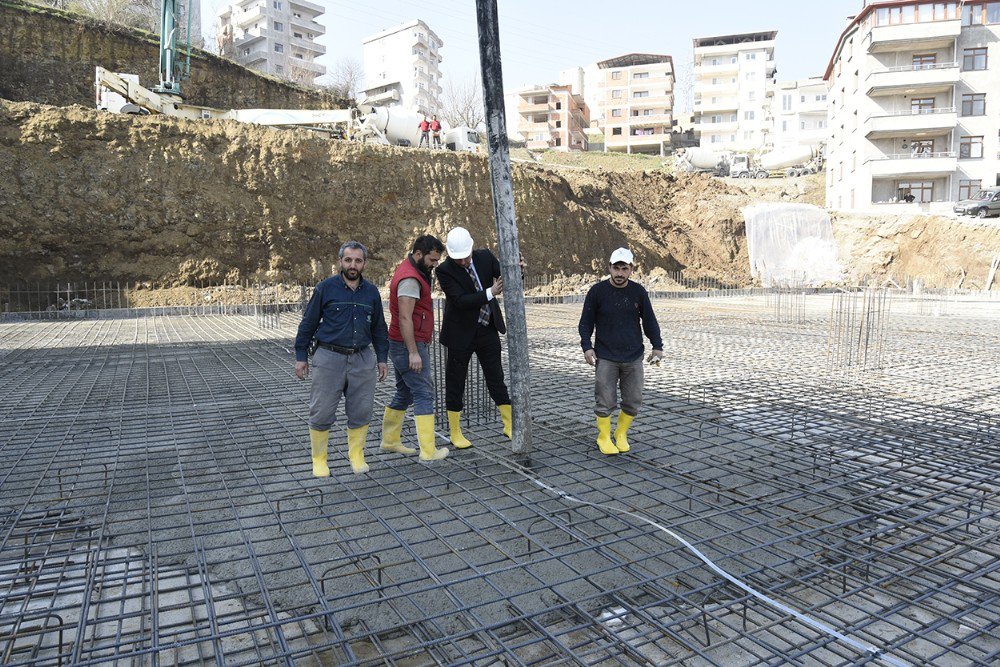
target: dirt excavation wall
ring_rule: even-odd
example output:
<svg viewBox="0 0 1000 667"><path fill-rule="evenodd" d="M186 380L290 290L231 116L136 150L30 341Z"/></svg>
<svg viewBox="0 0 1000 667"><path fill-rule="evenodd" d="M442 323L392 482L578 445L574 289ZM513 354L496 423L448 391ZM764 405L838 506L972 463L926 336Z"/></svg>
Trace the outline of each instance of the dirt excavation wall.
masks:
<svg viewBox="0 0 1000 667"><path fill-rule="evenodd" d="M0 283L84 279L147 280L165 284L248 279L311 281L327 273L340 242L355 237L371 247L370 277L383 277L404 255L414 236L427 231L443 236L452 225L467 225L481 245L496 245L486 159L480 156L329 141L302 131L275 130L225 121L183 121L160 117L126 117L85 109L0 102ZM521 242L532 271L579 273L594 270L615 246L632 245L645 269L683 270L742 284L748 281L745 240L739 207L749 199L708 176L574 172L564 176L534 166L514 168Z"/></svg>
<svg viewBox="0 0 1000 667"><path fill-rule="evenodd" d="M158 83L158 37L138 30L102 24L77 15L14 0L0 0L0 99L38 102L62 106L77 104L93 107L95 97L94 84L95 68L98 64L112 71L138 74L142 85L151 88ZM257 73L204 51L196 50L191 55L191 79L183 82L182 88L190 103L221 108L346 108L348 102L317 91L293 85Z"/></svg>

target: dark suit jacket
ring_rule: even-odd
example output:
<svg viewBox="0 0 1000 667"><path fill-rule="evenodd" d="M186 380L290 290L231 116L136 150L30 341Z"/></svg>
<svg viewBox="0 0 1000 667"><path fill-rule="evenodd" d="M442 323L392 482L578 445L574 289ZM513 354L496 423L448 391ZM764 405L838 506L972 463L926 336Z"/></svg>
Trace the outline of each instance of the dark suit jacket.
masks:
<svg viewBox="0 0 1000 667"><path fill-rule="evenodd" d="M501 268L498 260L489 249L473 250L472 261L484 289L478 291L467 269L459 265L450 257L437 267L437 273L439 284L446 297L445 309L439 339L442 345L461 349L469 347L473 341L481 308L487 301L485 289L492 286L494 279L501 276ZM507 333L499 302L495 298L489 302L491 307L491 328L495 328L499 333Z"/></svg>

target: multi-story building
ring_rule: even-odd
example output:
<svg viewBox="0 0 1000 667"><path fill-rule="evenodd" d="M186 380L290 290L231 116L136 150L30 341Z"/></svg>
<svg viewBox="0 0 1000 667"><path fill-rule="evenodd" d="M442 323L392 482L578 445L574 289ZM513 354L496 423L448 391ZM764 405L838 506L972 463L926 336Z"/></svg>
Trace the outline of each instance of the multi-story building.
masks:
<svg viewBox="0 0 1000 667"><path fill-rule="evenodd" d="M765 31L694 39L694 108L696 132L700 133L701 146L724 150L751 150L764 148L772 122L767 115L768 95L775 73L774 51L776 31Z"/></svg>
<svg viewBox="0 0 1000 667"><path fill-rule="evenodd" d="M325 13L321 5L305 0L242 0L220 9L217 19L217 34L221 53L250 68L307 85L312 84L317 77L325 74L326 68L315 60L327 50L315 40L325 33L325 27L316 20Z"/></svg>
<svg viewBox="0 0 1000 667"><path fill-rule="evenodd" d="M669 145L672 130L675 75L671 56L633 53L597 62L602 81L598 84L604 89L599 96L599 117L604 136L604 151L663 154Z"/></svg>
<svg viewBox="0 0 1000 667"><path fill-rule="evenodd" d="M883 208L887 205L917 206L928 211L950 210L950 202L974 194L979 188L1000 183L1000 6L1000 2L928 2L898 1L869 3L853 18L838 40L824 77L829 82L831 139L827 151L827 207L840 209Z"/></svg>
<svg viewBox="0 0 1000 667"><path fill-rule="evenodd" d="M442 108L441 64L442 58L440 51L444 42L421 20L414 20L363 39L363 55L365 78L365 89L361 97L370 103L389 105L399 105L422 114L439 114Z"/></svg>
<svg viewBox="0 0 1000 667"><path fill-rule="evenodd" d="M589 110L584 101L582 94L574 93L572 85L552 85L536 86L518 91L518 110L517 130L524 139L528 149L551 149L567 151L583 151L588 149L588 140L585 132L590 124Z"/></svg>
<svg viewBox="0 0 1000 667"><path fill-rule="evenodd" d="M827 84L821 76L807 79L794 81L778 81L768 95L770 109L764 119L771 124L763 130L768 133L764 147L779 149L797 146L819 146L826 143L829 134L828 121L828 99Z"/></svg>

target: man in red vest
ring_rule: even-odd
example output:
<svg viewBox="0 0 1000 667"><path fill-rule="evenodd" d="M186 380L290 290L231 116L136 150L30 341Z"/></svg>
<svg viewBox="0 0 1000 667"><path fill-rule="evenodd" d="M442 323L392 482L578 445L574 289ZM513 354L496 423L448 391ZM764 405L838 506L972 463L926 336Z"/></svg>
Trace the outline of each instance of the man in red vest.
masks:
<svg viewBox="0 0 1000 667"><path fill-rule="evenodd" d="M422 120L418 125L418 129L420 130L421 134L418 147L423 147L425 146L430 147L429 133L431 124L424 115Z"/></svg>
<svg viewBox="0 0 1000 667"><path fill-rule="evenodd" d="M436 447L434 427L434 392L430 364L429 347L432 341L434 328L431 292L432 271L439 263L444 247L441 241L432 235L422 235L415 240L410 255L397 267L391 280L389 297L391 320L388 332L389 344L389 356L395 369L396 391L384 413L381 450L412 455L415 451L401 443L401 428L406 409L412 404L414 413L421 460L430 461L446 458L448 449Z"/></svg>
<svg viewBox="0 0 1000 667"><path fill-rule="evenodd" d="M436 115L433 115L430 125L430 129L432 133L432 148L436 148L438 149L442 148L441 139L441 134L442 126Z"/></svg>

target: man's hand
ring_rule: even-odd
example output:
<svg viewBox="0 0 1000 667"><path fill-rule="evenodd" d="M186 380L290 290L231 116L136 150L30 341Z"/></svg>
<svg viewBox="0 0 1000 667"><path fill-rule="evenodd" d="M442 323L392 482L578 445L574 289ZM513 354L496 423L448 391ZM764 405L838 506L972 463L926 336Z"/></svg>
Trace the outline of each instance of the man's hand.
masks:
<svg viewBox="0 0 1000 667"><path fill-rule="evenodd" d="M410 352L408 356L409 360L409 369L414 372L418 373L422 371L423 366L423 362L419 352Z"/></svg>
<svg viewBox="0 0 1000 667"><path fill-rule="evenodd" d="M657 350L653 349L648 357L647 362L653 365L659 365L663 358L664 354L662 350Z"/></svg>
<svg viewBox="0 0 1000 667"><path fill-rule="evenodd" d="M387 363L382 362L377 364L378 380L380 382L384 381L387 376Z"/></svg>
<svg viewBox="0 0 1000 667"><path fill-rule="evenodd" d="M491 289L493 296L495 297L501 294L503 290L503 285L504 285L502 276L495 278L495 279Z"/></svg>
<svg viewBox="0 0 1000 667"><path fill-rule="evenodd" d="M308 378L309 372L309 365L307 361L296 361L295 368L295 374L300 380L304 380Z"/></svg>
<svg viewBox="0 0 1000 667"><path fill-rule="evenodd" d="M590 349L584 352L584 356L587 363L592 366L596 366L596 353L594 349Z"/></svg>

